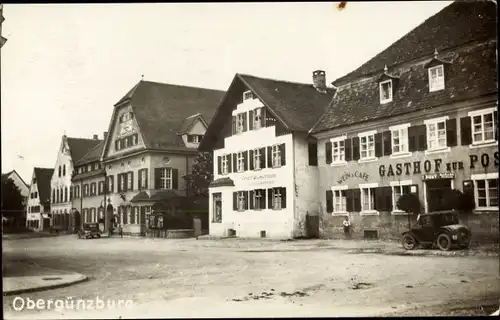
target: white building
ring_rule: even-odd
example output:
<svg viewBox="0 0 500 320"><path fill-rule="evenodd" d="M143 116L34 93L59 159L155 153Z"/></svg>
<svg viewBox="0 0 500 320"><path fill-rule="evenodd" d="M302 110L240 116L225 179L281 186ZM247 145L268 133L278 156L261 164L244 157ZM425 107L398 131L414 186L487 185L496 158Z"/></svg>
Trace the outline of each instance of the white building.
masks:
<svg viewBox="0 0 500 320"><path fill-rule="evenodd" d="M74 168L73 164L87 154L90 150L103 141L99 140L97 135L94 135L93 139L71 138L63 135L56 162L51 180L51 209L52 219L51 226L58 229L69 230L72 207L71 191L72 183L72 176Z"/></svg>
<svg viewBox="0 0 500 320"><path fill-rule="evenodd" d="M215 236L262 237L287 238L306 235L306 215L317 215L319 202L317 190L318 173L315 141L308 139L308 131L322 114L334 95L334 90L326 87L325 71L318 70L313 73L313 84L295 83L261 78L240 74L236 74L209 127L205 136L200 145L199 151L213 151L214 165L214 181L210 187L209 216L210 222L209 234Z"/></svg>
<svg viewBox="0 0 500 320"><path fill-rule="evenodd" d="M27 201L27 212L26 227L34 230L35 231L41 231L48 228L50 225L50 220L48 214L50 211L50 184L54 169L48 168L39 168L35 167L33 171L30 189L29 190L29 195Z"/></svg>

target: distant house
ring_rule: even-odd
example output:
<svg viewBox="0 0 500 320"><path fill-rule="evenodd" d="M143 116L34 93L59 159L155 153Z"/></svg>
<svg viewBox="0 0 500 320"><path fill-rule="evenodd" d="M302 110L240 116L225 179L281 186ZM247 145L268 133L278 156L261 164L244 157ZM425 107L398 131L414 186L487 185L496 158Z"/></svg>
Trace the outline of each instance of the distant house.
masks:
<svg viewBox="0 0 500 320"><path fill-rule="evenodd" d="M25 183L25 182L17 172L16 170L13 170L7 173L3 174L2 173L2 178L6 178L11 179L15 182L14 183L19 189L23 197L27 197L29 193L29 185Z"/></svg>
<svg viewBox="0 0 500 320"><path fill-rule="evenodd" d="M27 202L27 211L26 226L35 231L41 231L50 227L50 219L48 215L50 212L50 183L54 169L50 168L40 168L34 167L29 195Z"/></svg>

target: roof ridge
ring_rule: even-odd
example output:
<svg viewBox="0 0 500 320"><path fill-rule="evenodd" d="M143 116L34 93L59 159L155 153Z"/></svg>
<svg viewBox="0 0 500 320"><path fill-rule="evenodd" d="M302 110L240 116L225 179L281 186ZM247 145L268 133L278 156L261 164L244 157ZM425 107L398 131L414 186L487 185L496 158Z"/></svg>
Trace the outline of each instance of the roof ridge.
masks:
<svg viewBox="0 0 500 320"><path fill-rule="evenodd" d="M65 137L68 139L84 140L95 141L102 141L100 142L104 141L100 139L86 138L81 138L69 137Z"/></svg>
<svg viewBox="0 0 500 320"><path fill-rule="evenodd" d="M181 87L197 89L209 90L211 91L226 92L223 90L217 89L213 89L209 88L189 85L175 84L163 82L153 81L145 80L141 80L141 82L146 83L146 82L148 83L164 85L177 87Z"/></svg>
<svg viewBox="0 0 500 320"><path fill-rule="evenodd" d="M311 86L313 86L313 83L298 82L296 81L282 80L264 77L256 76L248 74L241 73L237 73L237 75L245 77L246 76L253 77L258 79L267 80L285 83L296 84Z"/></svg>

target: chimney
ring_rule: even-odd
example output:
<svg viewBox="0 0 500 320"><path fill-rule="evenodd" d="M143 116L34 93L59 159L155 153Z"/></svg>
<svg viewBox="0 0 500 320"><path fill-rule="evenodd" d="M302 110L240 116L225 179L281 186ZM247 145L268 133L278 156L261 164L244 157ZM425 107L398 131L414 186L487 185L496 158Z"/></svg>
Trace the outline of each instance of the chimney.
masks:
<svg viewBox="0 0 500 320"><path fill-rule="evenodd" d="M313 85L317 90L321 92L325 92L326 86L326 75L325 71L321 70L315 70L317 71L313 71Z"/></svg>
<svg viewBox="0 0 500 320"><path fill-rule="evenodd" d="M96 134L94 134L93 137L94 140L98 140L98 135Z"/></svg>
<svg viewBox="0 0 500 320"><path fill-rule="evenodd" d="M108 132L103 132L103 140L106 140Z"/></svg>

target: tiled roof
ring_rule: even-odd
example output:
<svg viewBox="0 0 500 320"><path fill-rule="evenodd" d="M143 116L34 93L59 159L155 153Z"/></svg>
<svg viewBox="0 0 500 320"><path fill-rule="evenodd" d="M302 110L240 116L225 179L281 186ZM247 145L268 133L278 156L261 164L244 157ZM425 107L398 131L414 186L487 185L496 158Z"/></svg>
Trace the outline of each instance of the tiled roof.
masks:
<svg viewBox="0 0 500 320"><path fill-rule="evenodd" d="M445 89L434 92L429 92L428 81L428 72L423 63L404 69L396 70L400 77L394 89L393 101L385 104L380 104L378 82L380 74L366 80L357 81L339 88L337 94L328 109L313 128L312 133L316 133L338 127L365 121L374 120L435 107L441 105L496 93L497 87L496 41L490 41L482 44L465 47L443 55L444 60L450 60L451 64L447 65L445 71ZM433 59L432 54L427 61Z"/></svg>
<svg viewBox="0 0 500 320"><path fill-rule="evenodd" d="M181 149L185 148L183 140L177 133L181 130L184 120L188 117L197 113L201 114L205 121L210 121L224 93L223 91L201 88L176 85L145 81L141 81L118 102L115 106L125 101L130 100L134 114L145 142L146 147L155 149L172 148Z"/></svg>
<svg viewBox="0 0 500 320"><path fill-rule="evenodd" d="M226 186L235 186L234 182L231 178L227 177L223 177L225 178L220 178L216 180L211 182L209 185L210 188Z"/></svg>
<svg viewBox="0 0 500 320"><path fill-rule="evenodd" d="M151 199L146 191L142 191L135 196L129 201L132 202L148 201Z"/></svg>
<svg viewBox="0 0 500 320"><path fill-rule="evenodd" d="M75 162L75 166L77 166L87 164L93 162L99 161L101 156L104 144L104 140L98 140L101 142L95 146L86 153L82 158Z"/></svg>
<svg viewBox="0 0 500 320"><path fill-rule="evenodd" d="M430 55L437 49L439 52L449 48L455 48L472 41L479 41L496 38L496 26L497 14L496 4L491 1L455 1L405 35L386 49L350 73L334 81L336 86L348 83L360 77L380 72L386 64L389 68L403 62L410 61Z"/></svg>
<svg viewBox="0 0 500 320"><path fill-rule="evenodd" d="M92 139L76 138L72 138L68 137L67 139L68 145L70 149L72 160L75 164L81 159L92 149L104 140Z"/></svg>
<svg viewBox="0 0 500 320"><path fill-rule="evenodd" d="M72 176L72 181L83 180L81 179L86 179L97 176L103 176L104 172L104 168L102 168L100 169L94 170L89 172L85 172L77 174L73 177Z"/></svg>
<svg viewBox="0 0 500 320"><path fill-rule="evenodd" d="M29 188L30 186L31 185L27 184L17 172L16 170L13 170L7 173L3 174L2 173L2 178L7 178L10 174L15 173L24 184L25 186Z"/></svg>
<svg viewBox="0 0 500 320"><path fill-rule="evenodd" d="M50 196L51 180L54 170L55 169L49 168L39 168L35 167L34 172L40 201L42 204L46 203L50 200Z"/></svg>
<svg viewBox="0 0 500 320"><path fill-rule="evenodd" d="M188 131L194 124L198 119L203 119L201 120L206 122L202 115L198 113L198 114L193 115L188 117L183 121L179 131L178 134L187 133Z"/></svg>
<svg viewBox="0 0 500 320"><path fill-rule="evenodd" d="M172 199L184 195L184 193L179 190L160 190L151 195L150 198L151 201L158 201Z"/></svg>

